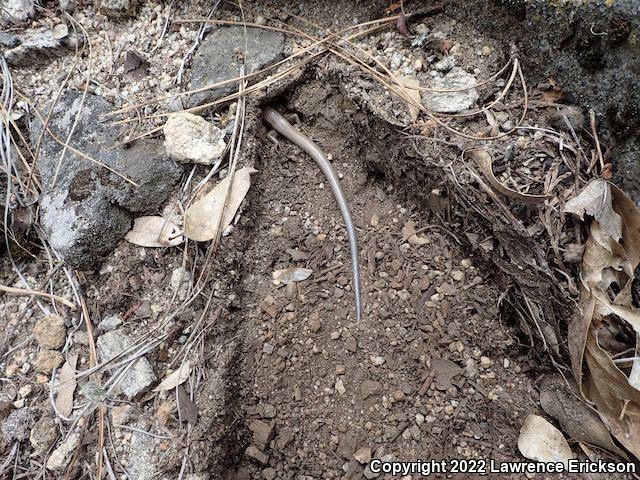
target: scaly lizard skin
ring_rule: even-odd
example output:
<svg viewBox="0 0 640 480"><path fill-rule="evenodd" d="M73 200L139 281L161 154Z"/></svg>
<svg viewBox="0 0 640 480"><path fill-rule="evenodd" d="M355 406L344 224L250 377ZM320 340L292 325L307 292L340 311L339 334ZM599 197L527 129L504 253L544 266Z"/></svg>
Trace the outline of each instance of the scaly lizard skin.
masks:
<svg viewBox="0 0 640 480"><path fill-rule="evenodd" d="M362 314L360 277L359 268L359 258L356 231L352 221L350 211L343 191L337 175L331 163L315 143L295 128L279 113L271 107L265 107L263 111L263 118L268 123L279 133L304 150L319 166L328 182L342 214L346 227L350 247L353 279L353 289L355 294L356 314L358 323Z"/></svg>

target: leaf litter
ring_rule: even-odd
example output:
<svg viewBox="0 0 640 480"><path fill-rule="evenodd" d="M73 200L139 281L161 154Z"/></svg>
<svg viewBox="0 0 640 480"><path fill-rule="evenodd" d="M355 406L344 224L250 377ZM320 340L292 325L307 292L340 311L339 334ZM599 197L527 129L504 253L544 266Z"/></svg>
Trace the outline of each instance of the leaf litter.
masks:
<svg viewBox="0 0 640 480"><path fill-rule="evenodd" d="M636 268L640 260L640 210L619 188L605 180L597 179L586 186L581 193L565 205L565 211L576 215L588 223L588 237L585 243L580 286L580 315L573 318L570 330L575 333L568 338L574 376L585 399L594 406L598 414L613 436L635 456L640 458L640 358L637 352L640 329L640 311L633 299L632 291Z"/></svg>

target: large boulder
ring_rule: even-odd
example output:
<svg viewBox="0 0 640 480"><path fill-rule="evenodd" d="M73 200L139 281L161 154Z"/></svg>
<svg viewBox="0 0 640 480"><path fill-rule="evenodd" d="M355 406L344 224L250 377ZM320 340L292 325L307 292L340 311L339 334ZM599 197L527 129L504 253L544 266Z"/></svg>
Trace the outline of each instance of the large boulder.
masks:
<svg viewBox="0 0 640 480"><path fill-rule="evenodd" d="M87 95L70 143L74 147L136 183L137 187L104 167L67 150L60 161L63 147L45 132L37 164L42 180L42 194L40 200L40 220L52 246L72 267L85 269L97 266L103 256L111 252L117 243L129 230L134 216L156 212L166 200L182 174L182 167L167 157L161 141L151 139L136 142L130 147L113 147L118 141L118 129L100 118L114 107L99 96ZM77 92L69 92L61 97L55 106L48 127L61 140L65 140L80 110L82 95ZM42 125L37 121L31 134L34 141L39 138Z"/></svg>

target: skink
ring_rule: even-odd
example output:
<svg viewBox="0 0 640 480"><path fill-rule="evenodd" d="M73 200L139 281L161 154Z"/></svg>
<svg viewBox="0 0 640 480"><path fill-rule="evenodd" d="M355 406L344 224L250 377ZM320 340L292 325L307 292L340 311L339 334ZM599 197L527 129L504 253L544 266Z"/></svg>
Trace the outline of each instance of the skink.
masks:
<svg viewBox="0 0 640 480"><path fill-rule="evenodd" d="M356 314L358 323L361 317L361 290L359 268L359 258L356 231L353 224L349 208L343 191L337 175L330 162L315 143L295 128L279 113L271 107L266 107L263 111L263 118L279 133L304 150L317 163L327 180L340 209L346 227L350 249L353 280L353 288L355 296Z"/></svg>

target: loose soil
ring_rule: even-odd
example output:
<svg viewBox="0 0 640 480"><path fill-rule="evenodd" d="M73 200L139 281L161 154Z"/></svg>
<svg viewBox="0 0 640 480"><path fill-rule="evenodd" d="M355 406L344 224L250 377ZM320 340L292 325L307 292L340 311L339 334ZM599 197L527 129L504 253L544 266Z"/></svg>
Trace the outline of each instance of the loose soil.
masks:
<svg viewBox="0 0 640 480"><path fill-rule="evenodd" d="M194 347L200 362L185 388L198 410L197 422L184 423L185 409L177 409L173 392L165 392L145 401L107 401L107 443L113 469L118 478L177 478L185 474L208 473L211 479L268 479L373 478L353 453L370 450L376 458L399 460L468 458L522 461L516 442L526 415L540 412L538 384L541 375L554 370L549 360L534 356L528 339L503 307L505 287L484 260L460 241L461 231L450 231L419 200L414 183L370 160L368 145L380 145L397 134L397 128L375 118L345 94L345 85L329 61L311 68L248 105L245 161L258 169L236 225L221 241L209 272L212 280L200 299L170 323L171 336L147 356L160 378L194 332L200 335ZM124 328L136 337L151 331L184 293L170 286L171 275L188 258L182 248L167 250L146 249L122 242L98 272L86 272L80 277L94 323L114 312L124 318ZM364 311L362 321L356 323L346 232L334 199L320 171L307 155L283 139L277 148L266 139L266 128L259 119L259 107L266 103L302 114L302 129L329 155L341 177L359 235ZM23 403L49 415L48 377L31 369L37 348L30 333L41 314L33 302L21 297L0 298L5 389L32 386ZM491 43L491 56L476 53L489 42L441 14L428 20L431 30L443 30L471 53L461 56L462 66L477 65L479 78L487 77L505 56ZM334 28L381 15L384 6L343 1L338 8L323 4L296 11L312 21ZM311 268L314 274L306 281L287 286L273 284L272 271L292 266ZM22 262L31 284L46 286L48 263L42 257ZM87 352L86 327L69 318L69 351ZM97 439L94 425L85 438L76 474L89 462ZM407 242L402 231L409 221L421 230L422 246ZM256 421L265 422L273 432L266 445L257 445ZM178 6L181 17L196 16L207 11L202 5ZM4 259L1 284L12 285L18 280ZM258 446L266 456L263 464L251 454L250 446ZM79 369L87 368L88 356L80 354ZM142 466L136 453L149 453ZM162 9L151 1L144 9ZM164 212L176 214L174 202ZM477 478L461 474L446 478ZM144 97L160 93L152 89Z"/></svg>

